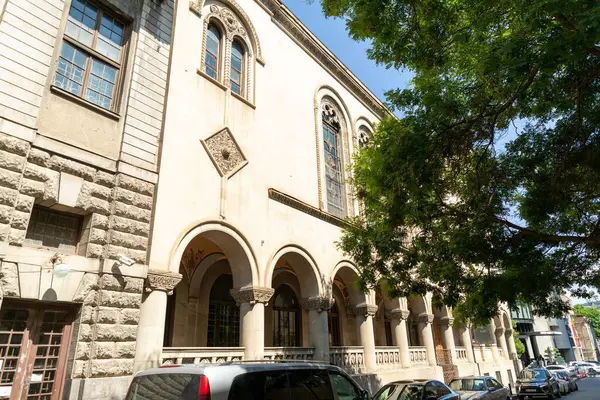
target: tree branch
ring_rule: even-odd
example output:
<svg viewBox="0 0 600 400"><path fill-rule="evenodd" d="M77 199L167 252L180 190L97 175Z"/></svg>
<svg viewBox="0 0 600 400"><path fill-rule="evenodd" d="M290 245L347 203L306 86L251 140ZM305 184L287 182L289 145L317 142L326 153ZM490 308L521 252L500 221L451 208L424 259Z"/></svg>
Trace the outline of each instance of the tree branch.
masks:
<svg viewBox="0 0 600 400"><path fill-rule="evenodd" d="M536 238L543 242L552 243L581 243L589 245L593 244L595 245L600 244L600 236L584 236L562 235L554 235L544 234L518 225L493 215L489 215L490 218L508 227L518 230L522 236L528 236Z"/></svg>

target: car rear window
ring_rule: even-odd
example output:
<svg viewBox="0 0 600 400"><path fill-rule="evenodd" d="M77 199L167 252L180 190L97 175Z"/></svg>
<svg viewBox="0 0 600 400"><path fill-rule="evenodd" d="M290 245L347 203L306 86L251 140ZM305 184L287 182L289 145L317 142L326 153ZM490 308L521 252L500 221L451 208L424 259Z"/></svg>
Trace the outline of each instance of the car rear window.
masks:
<svg viewBox="0 0 600 400"><path fill-rule="evenodd" d="M127 396L126 400L198 400L199 388L201 375L195 374L184 374L168 373L166 374L160 374L140 376L134 378Z"/></svg>
<svg viewBox="0 0 600 400"><path fill-rule="evenodd" d="M235 378L232 384L229 395L229 400L304 400L334 400L332 389L327 371L317 370L300 369L299 370L270 371L249 373L241 375Z"/></svg>

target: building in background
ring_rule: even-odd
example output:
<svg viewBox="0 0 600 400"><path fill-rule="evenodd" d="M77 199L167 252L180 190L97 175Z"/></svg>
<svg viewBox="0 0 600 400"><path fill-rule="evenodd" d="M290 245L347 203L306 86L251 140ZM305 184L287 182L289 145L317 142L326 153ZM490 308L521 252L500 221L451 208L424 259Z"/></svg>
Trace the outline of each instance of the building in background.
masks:
<svg viewBox="0 0 600 400"><path fill-rule="evenodd" d="M114 0L98 1L76 0L0 0L0 397L37 399L80 398L122 398L133 374L143 289L170 290L175 283L148 270L147 255L157 174L159 139L161 133L170 50L173 0Z"/></svg>
<svg viewBox="0 0 600 400"><path fill-rule="evenodd" d="M581 346L581 350L584 361L598 361L598 345L593 327L589 320L583 316L579 315L573 315L573 321L574 329L577 333Z"/></svg>

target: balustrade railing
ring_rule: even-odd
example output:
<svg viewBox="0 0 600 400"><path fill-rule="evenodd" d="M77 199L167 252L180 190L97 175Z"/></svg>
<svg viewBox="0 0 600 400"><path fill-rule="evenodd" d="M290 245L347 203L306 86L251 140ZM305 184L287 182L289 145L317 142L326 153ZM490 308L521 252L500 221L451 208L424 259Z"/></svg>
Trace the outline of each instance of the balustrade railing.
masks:
<svg viewBox="0 0 600 400"><path fill-rule="evenodd" d="M428 364L427 353L426 347L422 346L413 346L409 347L411 365L426 364Z"/></svg>
<svg viewBox="0 0 600 400"><path fill-rule="evenodd" d="M400 364L400 355L399 348L395 346L379 346L375 348L376 362L379 369L384 369L388 368L391 369L395 368L399 368Z"/></svg>
<svg viewBox="0 0 600 400"><path fill-rule="evenodd" d="M265 347L264 352L264 360L312 360L314 356L314 347Z"/></svg>
<svg viewBox="0 0 600 400"><path fill-rule="evenodd" d="M364 362L364 350L362 346L330 346L330 362L344 369L350 373L361 373L365 371Z"/></svg>
<svg viewBox="0 0 600 400"><path fill-rule="evenodd" d="M456 360L459 362L464 362L468 360L466 348L462 347L456 347L455 352L456 350Z"/></svg>
<svg viewBox="0 0 600 400"><path fill-rule="evenodd" d="M216 364L231 361L239 361L244 359L244 347L229 348L209 347L165 347L162 352L161 361L161 365L172 364Z"/></svg>

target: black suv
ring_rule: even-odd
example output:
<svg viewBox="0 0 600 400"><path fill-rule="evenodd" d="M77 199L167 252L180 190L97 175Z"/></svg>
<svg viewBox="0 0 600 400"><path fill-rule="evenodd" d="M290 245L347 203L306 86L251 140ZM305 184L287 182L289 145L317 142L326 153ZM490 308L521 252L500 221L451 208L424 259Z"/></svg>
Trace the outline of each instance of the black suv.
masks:
<svg viewBox="0 0 600 400"><path fill-rule="evenodd" d="M559 385L548 369L542 368L527 368L520 372L516 384L519 400L532 399L536 399L540 398L553 400L561 397Z"/></svg>

